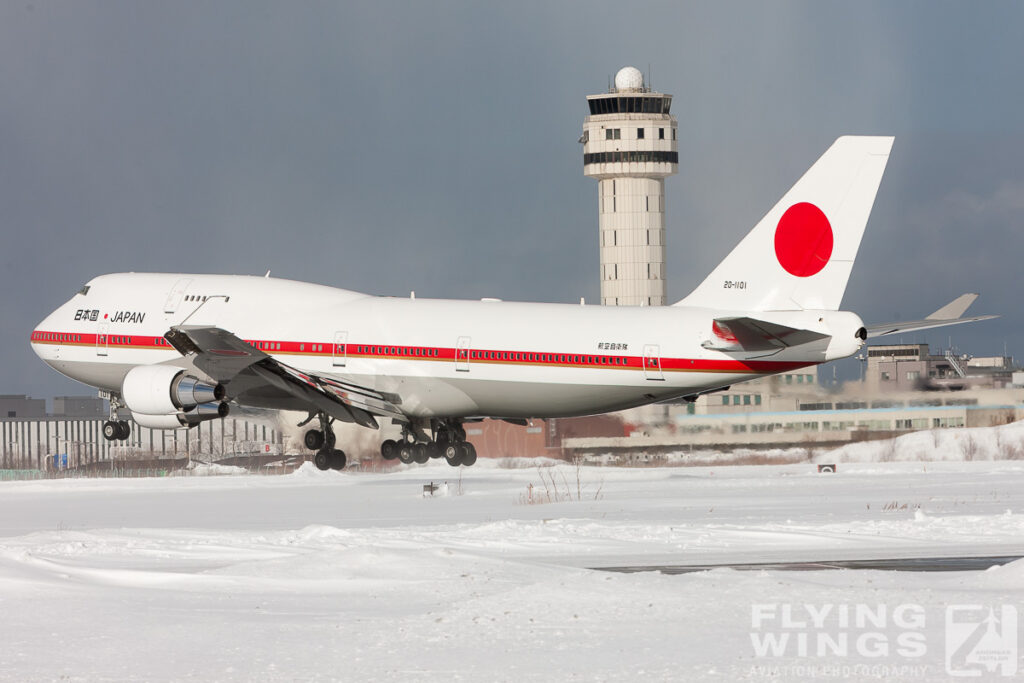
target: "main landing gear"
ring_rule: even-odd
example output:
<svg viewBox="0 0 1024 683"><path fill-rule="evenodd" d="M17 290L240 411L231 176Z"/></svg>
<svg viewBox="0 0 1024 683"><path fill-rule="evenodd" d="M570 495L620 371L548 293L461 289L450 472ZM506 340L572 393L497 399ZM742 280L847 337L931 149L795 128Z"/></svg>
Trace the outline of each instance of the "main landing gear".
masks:
<svg viewBox="0 0 1024 683"><path fill-rule="evenodd" d="M131 436L131 426L129 422L125 420L117 420L118 408L122 405L117 395L111 394L109 397L109 419L103 423L102 434L107 441L125 441Z"/></svg>
<svg viewBox="0 0 1024 683"><path fill-rule="evenodd" d="M460 422L456 420L432 420L431 425L432 436L428 436L424 430L414 428L407 424L403 426L403 432L400 440L385 440L381 446L381 454L384 459L389 460L397 459L406 464L416 463L423 464L432 459L444 458L452 467L473 465L477 459L476 448L466 440L466 434Z"/></svg>
<svg viewBox="0 0 1024 683"><path fill-rule="evenodd" d="M343 451L335 448L336 438L331 425L333 421L324 413L319 413L315 416L319 419L320 429L309 429L304 436L304 445L309 449L315 451L314 462L317 468L324 471L329 469L342 470L346 463L346 457ZM314 416L312 416L298 426L303 426L312 420Z"/></svg>

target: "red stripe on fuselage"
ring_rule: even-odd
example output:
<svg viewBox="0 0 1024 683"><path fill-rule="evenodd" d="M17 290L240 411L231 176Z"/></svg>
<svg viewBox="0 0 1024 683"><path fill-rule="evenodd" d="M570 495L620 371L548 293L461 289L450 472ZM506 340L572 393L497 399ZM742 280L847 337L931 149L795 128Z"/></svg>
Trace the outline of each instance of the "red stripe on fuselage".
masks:
<svg viewBox="0 0 1024 683"><path fill-rule="evenodd" d="M809 366L815 363L721 359L657 358L618 355L511 351L492 349L464 350L469 358L458 358L460 363L545 367L563 367L624 370L644 370L654 371L675 372L764 373L778 373ZM71 333L37 330L30 335L33 344L91 347L104 345L109 349L156 350L173 351L173 347L162 337L139 335ZM349 343L337 346L337 354L350 359L388 359L456 362L456 349L449 347L430 347L386 344ZM328 342L306 342L248 339L247 343L269 355L293 355L331 358L335 356L335 344Z"/></svg>

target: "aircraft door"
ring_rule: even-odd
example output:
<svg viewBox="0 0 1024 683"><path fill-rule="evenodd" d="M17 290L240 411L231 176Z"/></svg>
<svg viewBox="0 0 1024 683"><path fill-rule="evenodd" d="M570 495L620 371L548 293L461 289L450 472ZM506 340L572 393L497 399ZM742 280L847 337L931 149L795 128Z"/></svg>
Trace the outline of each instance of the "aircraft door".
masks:
<svg viewBox="0 0 1024 683"><path fill-rule="evenodd" d="M644 346L644 355L643 359L644 367L644 375L647 380L663 381L664 377L662 371L659 345L648 344Z"/></svg>
<svg viewBox="0 0 1024 683"><path fill-rule="evenodd" d="M471 337L458 337L455 362L456 366L456 371L469 372L469 365Z"/></svg>
<svg viewBox="0 0 1024 683"><path fill-rule="evenodd" d="M333 358L333 366L338 367L345 367L347 359L347 331L339 331L335 333L332 356Z"/></svg>
<svg viewBox="0 0 1024 683"><path fill-rule="evenodd" d="M164 312L168 314L172 314L176 312L184 296L185 292L192 281L192 278L182 278L177 281L170 292L164 306Z"/></svg>
<svg viewBox="0 0 1024 683"><path fill-rule="evenodd" d="M100 323L97 328L96 345L96 356L107 356L108 349L109 325L108 323Z"/></svg>

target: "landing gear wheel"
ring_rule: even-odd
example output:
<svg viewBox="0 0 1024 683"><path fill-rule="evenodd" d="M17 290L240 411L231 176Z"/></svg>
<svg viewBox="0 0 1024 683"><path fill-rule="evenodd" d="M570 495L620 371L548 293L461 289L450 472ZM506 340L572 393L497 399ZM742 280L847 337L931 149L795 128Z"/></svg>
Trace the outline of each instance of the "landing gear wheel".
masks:
<svg viewBox="0 0 1024 683"><path fill-rule="evenodd" d="M117 424L118 434L117 438L122 441L126 440L130 437L131 433L131 426L127 420L121 420L116 423Z"/></svg>
<svg viewBox="0 0 1024 683"><path fill-rule="evenodd" d="M307 449L314 451L319 451L324 445L325 440L323 432L315 429L306 430L304 437L304 443Z"/></svg>
<svg viewBox="0 0 1024 683"><path fill-rule="evenodd" d="M430 442L425 445L426 451L429 459L437 459L442 457L444 453L442 447L435 442Z"/></svg>
<svg viewBox="0 0 1024 683"><path fill-rule="evenodd" d="M404 464L409 464L413 462L414 456L413 449L411 444L401 444L398 448L398 459Z"/></svg>
<svg viewBox="0 0 1024 683"><path fill-rule="evenodd" d="M381 456L386 460L392 460L397 458L399 454L398 451L398 444L395 440L388 439L383 442L381 446Z"/></svg>
<svg viewBox="0 0 1024 683"><path fill-rule="evenodd" d="M331 451L324 449L317 451L314 457L314 463L317 468L322 471L325 471L331 468Z"/></svg>
<svg viewBox="0 0 1024 683"><path fill-rule="evenodd" d="M467 467L472 466L477 461L477 455L475 447L470 442L464 442L459 445L459 450L461 454L461 464Z"/></svg>
<svg viewBox="0 0 1024 683"><path fill-rule="evenodd" d="M336 470L343 470L346 464L347 459L343 451L336 449L330 450L330 468Z"/></svg>
<svg viewBox="0 0 1024 683"><path fill-rule="evenodd" d="M444 450L444 456L447 462L451 466L456 467L462 464L463 450L460 444L449 444Z"/></svg>
<svg viewBox="0 0 1024 683"><path fill-rule="evenodd" d="M425 444L420 443L413 445L413 460L419 464L425 464L429 459L429 455Z"/></svg>
<svg viewBox="0 0 1024 683"><path fill-rule="evenodd" d="M102 431L104 438L108 441L113 441L120 438L120 427L118 422L108 420L103 423Z"/></svg>

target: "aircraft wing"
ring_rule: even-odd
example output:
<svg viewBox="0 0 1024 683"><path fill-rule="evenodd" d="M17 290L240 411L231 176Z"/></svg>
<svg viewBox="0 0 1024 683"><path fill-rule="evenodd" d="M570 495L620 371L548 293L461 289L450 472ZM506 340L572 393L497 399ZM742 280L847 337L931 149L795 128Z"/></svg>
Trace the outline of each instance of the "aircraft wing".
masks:
<svg viewBox="0 0 1024 683"><path fill-rule="evenodd" d="M910 321L902 321L870 325L866 327L868 338L876 337L905 332L928 329L977 321L991 319L998 317L994 315L985 315L969 317L961 317L978 297L978 293L966 293L942 307L922 320Z"/></svg>
<svg viewBox="0 0 1024 683"><path fill-rule="evenodd" d="M164 337L184 356L192 355L195 366L227 387L229 395L236 396L240 393L232 383L245 390L257 388L273 388L317 410L323 411L335 418L373 428L379 427L373 415L405 418L393 399L372 389L334 377L302 371L283 363L225 330L209 326L174 326Z"/></svg>
<svg viewBox="0 0 1024 683"><path fill-rule="evenodd" d="M712 329L716 338L704 342L703 346L710 349L728 351L758 352L763 351L777 351L782 349L828 338L828 336L814 331L796 328L749 317L715 318Z"/></svg>

